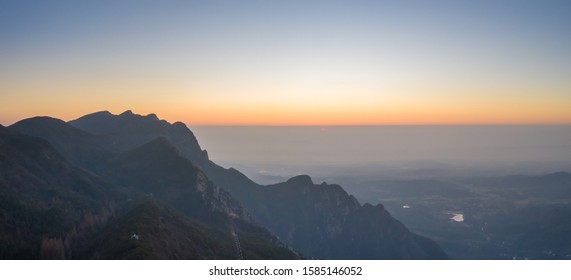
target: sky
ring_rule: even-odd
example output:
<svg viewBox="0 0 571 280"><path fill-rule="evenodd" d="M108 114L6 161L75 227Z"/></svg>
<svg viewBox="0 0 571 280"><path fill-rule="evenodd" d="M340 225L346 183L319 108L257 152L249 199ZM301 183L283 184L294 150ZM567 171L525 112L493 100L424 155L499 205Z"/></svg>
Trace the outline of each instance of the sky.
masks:
<svg viewBox="0 0 571 280"><path fill-rule="evenodd" d="M23 118L44 115L70 120L95 111L108 110L117 114L129 109L140 114L154 113L170 121L182 121L190 125L375 125L410 124L571 124L571 1L484 0L478 1L310 1L144 1L12 1L0 0L0 124L9 125Z"/></svg>

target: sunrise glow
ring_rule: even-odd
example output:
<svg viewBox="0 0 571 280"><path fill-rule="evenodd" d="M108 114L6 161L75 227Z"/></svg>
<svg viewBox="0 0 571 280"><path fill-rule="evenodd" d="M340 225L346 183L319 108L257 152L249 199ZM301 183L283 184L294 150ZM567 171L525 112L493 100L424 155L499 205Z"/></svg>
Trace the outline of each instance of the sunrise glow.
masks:
<svg viewBox="0 0 571 280"><path fill-rule="evenodd" d="M332 1L255 1L189 2L182 5L123 1L112 7L96 3L40 2L34 5L6 4L5 13L0 19L0 124L7 125L29 116L48 115L69 120L94 111L108 110L117 114L129 109L142 114L154 113L170 121L180 120L190 125L368 125L433 124L571 124L571 48L569 2L552 1L438 1L429 4L424 1Z"/></svg>

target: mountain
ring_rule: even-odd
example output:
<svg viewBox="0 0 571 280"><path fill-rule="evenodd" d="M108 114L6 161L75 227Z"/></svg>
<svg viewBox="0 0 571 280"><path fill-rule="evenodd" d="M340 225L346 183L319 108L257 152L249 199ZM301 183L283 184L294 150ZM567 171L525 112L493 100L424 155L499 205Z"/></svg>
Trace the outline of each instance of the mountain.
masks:
<svg viewBox="0 0 571 280"><path fill-rule="evenodd" d="M213 211L227 216L231 214L247 221L252 220L238 201L234 200L229 193L212 183L205 174L193 165L188 159L181 156L176 148L169 143L163 136L150 142L132 150L118 154L103 161L94 170L98 173L114 180L118 185L159 198L183 212L191 216L201 216L205 219L210 219Z"/></svg>
<svg viewBox="0 0 571 280"><path fill-rule="evenodd" d="M100 258L124 259L137 258L232 258L297 259L299 255L286 247L272 234L262 227L252 223L246 211L226 192L213 184L185 158L177 156L177 151L163 139L158 139L137 149L96 161L91 170L87 171L72 164L46 140L22 134L11 129L0 127L0 259L53 259ZM121 243L123 224L144 225L139 230L152 239L145 239L144 244L156 250L149 254L142 254L124 249ZM150 233L145 231L148 220L164 217L166 228ZM222 247L232 244L242 244L239 255L236 248L210 254L205 253L221 247L214 246L219 240ZM133 209L131 201L144 199L148 196L156 198L156 202ZM110 176L109 170L121 170L121 176ZM182 248L194 249L194 253L181 253ZM104 162L109 164L104 170L95 170ZM137 214L139 210L149 215L141 216ZM61 141L55 136L52 141ZM149 195L151 190L157 195Z"/></svg>
<svg viewBox="0 0 571 280"><path fill-rule="evenodd" d="M125 151L136 148L160 137L164 137L178 150L180 154L188 159L196 166L206 173L213 182L227 190L240 200L248 199L249 195L241 195L258 185L237 170L232 168L226 169L209 160L207 151L201 149L195 136L182 122L169 123L164 120L159 120L155 114L144 116L138 115L129 110L118 115L114 115L106 111L98 112L81 117L75 120L69 121L70 125L102 138L118 151Z"/></svg>
<svg viewBox="0 0 571 280"><path fill-rule="evenodd" d="M202 150L192 132L182 123L171 124L163 120L159 120L154 114L142 116L127 111L119 115L103 112L94 113L69 122L69 124L105 139L120 150L127 151L159 137L164 137L163 143L168 142L185 158L204 173L216 185L226 190L244 206L254 219L278 235L281 239L307 256L328 259L334 258L409 259L438 259L447 258L446 254L432 241L414 234L392 217L382 206L360 205L354 197L350 196L338 185L314 185L309 177L295 177L284 183L271 186L260 186L235 169L224 169L208 159L207 152ZM358 238L359 247L347 246L354 243ZM150 172L135 171L140 174ZM137 180L148 181L140 178Z"/></svg>
<svg viewBox="0 0 571 280"><path fill-rule="evenodd" d="M114 211L114 198L121 198L121 195L116 193L112 186L100 178L73 166L45 140L21 134L3 127L0 130L0 259L66 258L72 253L86 235L113 215Z"/></svg>
<svg viewBox="0 0 571 280"><path fill-rule="evenodd" d="M193 161L199 161L207 157L206 151L202 151L193 133L182 122L169 123L164 120L159 120L155 114L150 114L146 116L136 115L129 110L119 115L114 115L106 111L90 114L69 122L70 125L92 134L97 135L104 139L115 149L119 151L126 151L140 146L160 137L164 137L177 148L180 152Z"/></svg>
<svg viewBox="0 0 571 280"><path fill-rule="evenodd" d="M256 219L271 229L287 243L293 247L298 248L306 255L326 259L446 259L446 255L435 242L412 233L401 223L395 219L386 211L382 205L373 206L369 204L362 205L352 196L347 194L340 185L314 184L310 177L306 175L300 175L292 178L285 182L264 187L259 191L257 204L253 207Z"/></svg>
<svg viewBox="0 0 571 280"><path fill-rule="evenodd" d="M20 133L45 139L70 161L75 164L83 165L90 160L104 158L112 151L106 142L93 135L82 130L69 125L65 122L61 120L49 117L35 117L22 120L10 126L11 130L20 132Z"/></svg>
<svg viewBox="0 0 571 280"><path fill-rule="evenodd" d="M191 220L187 219L177 211L163 203L151 197L146 197L131 204L125 213L113 221L96 235L79 255L81 259L220 259L238 259L242 257L249 259L294 259L298 257L288 249L281 247L277 247L259 240L244 237L235 237L230 233L210 228ZM238 244L234 241L239 238Z"/></svg>
<svg viewBox="0 0 571 280"><path fill-rule="evenodd" d="M165 139L161 137L142 146L110 158L102 163L96 172L114 181L118 186L154 197L168 204L187 216L213 228L227 232L231 231L243 238L250 239L257 239L259 244L269 243L278 246L283 246L275 235L256 223L242 205L226 191L215 184L199 169L194 166L187 158L181 156L178 150Z"/></svg>

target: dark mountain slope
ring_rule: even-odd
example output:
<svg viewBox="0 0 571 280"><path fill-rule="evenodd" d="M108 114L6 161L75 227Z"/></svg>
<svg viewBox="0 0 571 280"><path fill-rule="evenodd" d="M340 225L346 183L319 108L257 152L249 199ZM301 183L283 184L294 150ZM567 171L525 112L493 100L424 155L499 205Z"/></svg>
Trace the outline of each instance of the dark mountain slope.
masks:
<svg viewBox="0 0 571 280"><path fill-rule="evenodd" d="M180 155L188 159L201 170L217 185L227 190L244 205L256 220L273 231L290 245L310 257L329 258L388 258L392 259L411 258L445 258L446 256L435 243L412 234L400 223L394 223L394 218L374 219L379 212L366 212L354 198L349 196L340 186L332 185L314 186L308 178L299 177L275 186L264 187L255 183L235 169L224 169L208 159L206 152L201 150L192 132L181 123L172 124L159 120L153 115L144 117L128 111L120 115L113 115L107 112L95 113L70 122L70 124L107 139L111 142L118 143L124 148L140 146L142 138L147 139L152 136L163 136L179 151ZM358 233L368 230L367 220L380 229L374 233L390 232L394 235L367 236L362 249L346 252L342 244L352 243L352 238L366 238ZM353 233L349 232L349 219L364 218L359 214L370 214L362 223L354 224ZM383 249L380 243L400 242L394 246L402 249L392 251Z"/></svg>
<svg viewBox="0 0 571 280"><path fill-rule="evenodd" d="M75 195L83 195L94 200L103 200L111 194L116 195L112 187L104 180L78 169L71 164L52 147L49 143L42 139L25 135L4 128L0 129L0 176L2 184L2 194L15 194L26 200L47 199L56 194Z"/></svg>
<svg viewBox="0 0 571 280"><path fill-rule="evenodd" d="M129 185L138 187L137 191L162 193L169 196L171 205L176 205L181 209L182 205L196 207L197 203L184 203L183 200L193 196L180 196L180 191L190 191L190 188L180 188L181 182L195 182L200 179L219 193L229 197L228 192L219 192L221 188L213 187L212 183L205 179L204 172L199 174L189 159L211 166L208 170L217 169L223 172L213 172L226 174L225 169L217 166L208 160L205 152L201 151L195 138L191 131L182 123L169 124L165 121L161 121L153 114L144 117L133 114L129 111L117 116L112 115L108 112L101 112L88 115L70 123L85 124L87 128L98 132L107 131L103 136L95 136L60 120L48 117L35 117L18 122L10 128L30 135L40 137L48 141L69 159L86 168L98 171L105 170L119 180L130 180ZM176 148L165 142L155 141L153 145L145 145L145 149L135 149L158 138L167 138L169 142L178 144ZM167 191L161 188L166 185L175 186ZM235 171L237 176L249 182L246 177ZM130 151L115 157L117 151ZM233 170L226 172L233 175ZM180 182L173 182L174 177ZM243 213L236 213L243 217ZM120 168L128 165L129 168ZM154 176L154 180L148 176Z"/></svg>
<svg viewBox="0 0 571 280"><path fill-rule="evenodd" d="M288 259L297 257L291 251L260 242L263 246L259 246L250 239L240 239L242 252L238 252L233 236L228 233L213 229L187 219L175 210L152 198L145 198L137 202L133 202L131 208L112 222L95 236L79 258L96 259L238 259L241 253L249 259L270 259L275 258Z"/></svg>
<svg viewBox="0 0 571 280"><path fill-rule="evenodd" d="M0 131L0 259L34 259L42 257L51 258L62 258L71 252L83 234L109 218L113 211L113 197L120 197L106 181L74 167L49 144L45 140L17 133L2 127Z"/></svg>
<svg viewBox="0 0 571 280"><path fill-rule="evenodd" d="M234 200L229 193L209 181L205 174L193 165L188 159L181 156L176 148L169 143L165 138L161 137L133 150L125 152L104 161L95 169L97 173L103 174L117 183L133 191L155 196L173 206L187 215L204 220L212 220L212 211L221 214L225 217L231 214L251 223L251 218L243 208L238 201Z"/></svg>
<svg viewBox="0 0 571 280"><path fill-rule="evenodd" d="M70 125L101 137L111 144L113 148L122 151L131 150L160 137L166 138L179 152L183 156L190 160L196 166L206 173L209 178L217 185L227 190L241 201L249 199L248 189L259 186L237 170L232 168L228 169L223 168L208 159L207 151L201 149L193 133L182 122L169 123L163 120L159 120L156 115L152 114L145 116L134 114L129 110L119 115L114 115L106 111L90 114L69 122Z"/></svg>
<svg viewBox="0 0 571 280"><path fill-rule="evenodd" d="M257 225L240 203L231 196L228 192L212 183L203 172L194 166L188 159L181 156L176 148L169 143L165 138L159 138L136 149L122 153L103 162L96 172L104 175L134 195L144 193L168 204L187 216L213 228L228 233L232 231L245 240L251 240L268 251L267 257L272 259L282 257L283 252L278 256L270 252L289 251L289 255L283 255L287 258L297 257L295 253L285 249L279 249L283 246L277 237L261 226Z"/></svg>
<svg viewBox="0 0 571 280"><path fill-rule="evenodd" d="M448 259L447 255L434 241L410 232L402 223L391 216L380 203L376 207L369 204L365 204L356 211L349 214L344 226L344 230L337 239L340 240L352 240L348 243L335 243L339 245L336 258L365 259Z"/></svg>
<svg viewBox="0 0 571 280"><path fill-rule="evenodd" d="M75 258L81 257L90 258L236 258L236 249L219 249L239 238L244 258L287 259L298 258L297 254L281 245L277 238L262 227L252 224L245 210L225 191L215 186L185 158L179 156L174 148L163 139L159 139L133 151L125 153L113 158L114 164L109 163L109 168L122 171L120 179L134 184L123 188L113 182L86 172L73 166L45 140L18 133L2 127L0 131L0 259ZM180 207L187 215L202 219L207 225L200 225L187 219L183 214L164 206L153 206L144 211L152 217L175 217L166 221L164 230L152 231L153 239L147 240L147 245L154 249L152 254L144 254L139 251L123 251L118 244L108 243L110 236L117 236L115 227L106 228L106 236L97 242L105 242L92 248L93 234L121 209L128 196L143 197L147 191L154 191L155 196ZM126 219L134 224L145 226L149 219L148 215L140 217L131 213L126 216L122 215L119 224ZM185 248L191 248L194 253L180 251ZM112 251L99 251L100 245Z"/></svg>
<svg viewBox="0 0 571 280"><path fill-rule="evenodd" d="M110 154L111 148L102 140L95 136L80 129L74 127L61 120L49 117L34 117L17 122L9 128L21 133L45 139L63 155L73 163L82 165L90 160L103 158Z"/></svg>
<svg viewBox="0 0 571 280"><path fill-rule="evenodd" d="M163 120L159 120L155 114L151 114L146 116L136 115L129 110L119 115L114 115L106 111L90 114L69 122L70 125L90 133L100 136L108 141L112 147L119 151L126 151L138 147L155 139L161 137L165 137L184 155L194 161L203 158L207 158L206 152L201 150L195 137L191 131L183 123L179 122L171 124Z"/></svg>
<svg viewBox="0 0 571 280"><path fill-rule="evenodd" d="M257 209L254 213L255 218L270 228L287 243L300 250L305 254L319 258L334 259L435 259L447 258L446 254L432 241L409 232L405 226L391 216L382 205L373 206L369 204L361 206L355 198L349 195L339 185L314 184L309 176L301 175L292 178L286 182L264 187L253 209Z"/></svg>

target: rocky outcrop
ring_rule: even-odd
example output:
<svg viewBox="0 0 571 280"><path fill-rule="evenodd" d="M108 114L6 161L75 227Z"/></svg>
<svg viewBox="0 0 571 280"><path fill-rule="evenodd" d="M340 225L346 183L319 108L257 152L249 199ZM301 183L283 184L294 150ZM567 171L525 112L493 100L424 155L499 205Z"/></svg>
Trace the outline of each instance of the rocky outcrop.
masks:
<svg viewBox="0 0 571 280"><path fill-rule="evenodd" d="M260 191L256 204L247 205L256 219L272 230L285 242L308 256L325 259L446 259L447 255L441 250L435 242L412 233L401 223L390 215L381 204L374 206L368 204L362 205L352 196L346 193L340 185L314 184L310 177L305 174L291 178L286 182L263 187Z"/></svg>

